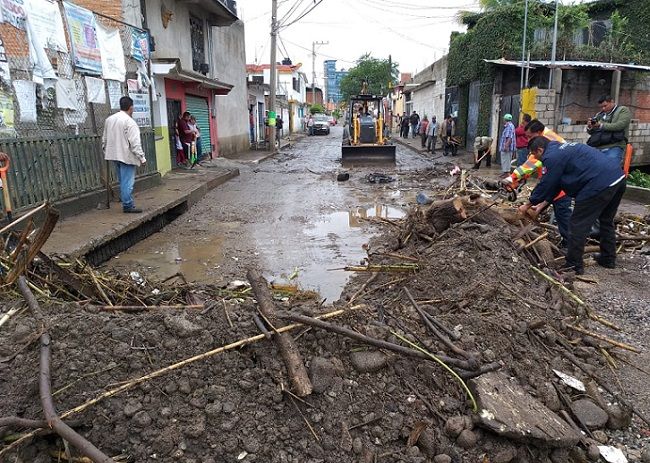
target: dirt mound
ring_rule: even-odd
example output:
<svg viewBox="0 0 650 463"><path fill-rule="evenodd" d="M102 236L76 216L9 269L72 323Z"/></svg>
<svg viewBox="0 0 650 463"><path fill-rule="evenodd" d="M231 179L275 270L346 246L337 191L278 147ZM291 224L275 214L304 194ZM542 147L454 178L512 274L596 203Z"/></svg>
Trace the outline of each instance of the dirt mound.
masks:
<svg viewBox="0 0 650 463"><path fill-rule="evenodd" d="M541 264L531 245L525 249L512 238L531 240L534 232L509 223L491 204L468 198L461 202L464 216L444 227L430 208L413 210L404 221L395 221L368 247L368 263L376 273L358 273L335 308L350 310L327 321L371 339L413 350L405 355L318 328L295 328L291 333L307 366L314 393L301 399L287 391L289 380L274 343L264 339L211 355L108 397L71 416L78 431L116 461L248 462L499 461L587 461L602 427L627 427L629 414L622 405L610 407L592 383L581 393L566 385L553 370L587 380L590 373L603 387L607 360L620 356L610 343L585 332L616 338L616 332L599 322L596 313L573 294L531 270L531 264ZM257 305L246 289L228 295L223 288L204 287L196 291L205 309L184 310L170 309L121 314L81 307L76 303L42 305L52 343L52 390L59 415L129 381L180 361L260 333L252 317ZM38 390L38 337L43 327L28 313L12 317L0 330L0 415L42 419ZM17 436L5 428L1 461L44 462L65 454L62 442L51 434L11 447ZM279 311L315 316L328 311L313 300L280 296L275 300ZM527 408L539 412L522 424L538 431L530 434L504 429L523 421L506 414ZM491 405L488 395L503 399L504 406ZM469 383L470 394L463 388L459 376ZM588 395L589 405L577 403ZM183 299L192 288L184 286ZM578 433L584 424L587 437Z"/></svg>

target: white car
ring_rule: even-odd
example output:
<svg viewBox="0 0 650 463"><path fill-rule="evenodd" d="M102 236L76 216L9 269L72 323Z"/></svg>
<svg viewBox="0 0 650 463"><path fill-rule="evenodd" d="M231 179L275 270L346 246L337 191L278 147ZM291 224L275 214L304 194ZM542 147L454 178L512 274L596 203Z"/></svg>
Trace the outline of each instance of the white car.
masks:
<svg viewBox="0 0 650 463"><path fill-rule="evenodd" d="M316 114L314 118L313 130L314 134L321 133L330 134L330 129L329 116L322 114Z"/></svg>

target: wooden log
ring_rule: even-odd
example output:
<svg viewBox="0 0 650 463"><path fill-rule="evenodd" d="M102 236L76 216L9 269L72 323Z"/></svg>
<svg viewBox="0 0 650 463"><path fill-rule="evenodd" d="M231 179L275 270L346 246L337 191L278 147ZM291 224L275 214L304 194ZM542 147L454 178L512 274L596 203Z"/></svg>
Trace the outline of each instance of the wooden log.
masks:
<svg viewBox="0 0 650 463"><path fill-rule="evenodd" d="M554 255L552 247L550 242L546 239L541 239L533 245L540 257L543 263L547 266L551 266L551 267L555 264L554 259Z"/></svg>
<svg viewBox="0 0 650 463"><path fill-rule="evenodd" d="M427 220L433 227L437 233L440 233L447 229L452 224L460 222L467 218L467 214L461 198L457 197L452 199L437 201L431 204L426 211L425 216Z"/></svg>
<svg viewBox="0 0 650 463"><path fill-rule="evenodd" d="M286 366L288 375L296 395L303 397L311 394L313 388L300 354L294 343L292 338L286 333L279 333L276 331L275 341ZM258 271L250 269L247 273L247 278L250 282L261 313L269 320L275 329L281 327L275 316L275 306L267 282Z"/></svg>

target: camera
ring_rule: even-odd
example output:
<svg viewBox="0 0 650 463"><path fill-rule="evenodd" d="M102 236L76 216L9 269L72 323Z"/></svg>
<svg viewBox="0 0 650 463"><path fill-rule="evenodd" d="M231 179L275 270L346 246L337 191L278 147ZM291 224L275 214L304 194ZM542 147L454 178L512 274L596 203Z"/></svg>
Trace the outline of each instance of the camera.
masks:
<svg viewBox="0 0 650 463"><path fill-rule="evenodd" d="M598 123L597 119L592 117L593 118L589 118L589 124L594 125Z"/></svg>

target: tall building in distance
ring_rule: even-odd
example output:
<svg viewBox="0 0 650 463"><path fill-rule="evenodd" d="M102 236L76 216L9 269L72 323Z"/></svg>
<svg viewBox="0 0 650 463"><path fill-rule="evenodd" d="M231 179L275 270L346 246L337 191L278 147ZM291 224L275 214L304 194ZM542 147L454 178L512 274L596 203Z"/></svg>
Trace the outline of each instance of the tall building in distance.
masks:
<svg viewBox="0 0 650 463"><path fill-rule="evenodd" d="M348 72L344 70L336 71L336 60L324 60L324 74L326 82L325 91L325 99L327 103L331 103L338 104L342 98L340 87L340 83L342 79Z"/></svg>

